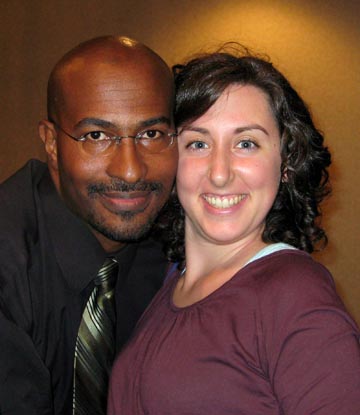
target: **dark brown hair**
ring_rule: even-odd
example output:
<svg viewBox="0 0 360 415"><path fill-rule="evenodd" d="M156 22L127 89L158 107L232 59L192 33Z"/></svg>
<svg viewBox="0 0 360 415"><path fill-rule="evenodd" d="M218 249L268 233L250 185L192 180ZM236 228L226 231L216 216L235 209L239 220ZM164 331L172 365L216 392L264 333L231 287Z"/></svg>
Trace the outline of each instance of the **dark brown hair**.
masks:
<svg viewBox="0 0 360 415"><path fill-rule="evenodd" d="M331 164L330 153L323 143L323 136L315 127L307 106L287 80L272 64L269 60L255 56L239 46L230 52L222 51L203 55L195 58L183 65L174 65L176 91L175 122L177 127L195 120L204 114L216 101L227 87L233 84L251 85L261 89L267 96L279 128L281 140L282 171L283 177L277 196L271 209L266 218L265 228L262 237L264 242L284 242L311 253L320 242L324 247L327 242L326 234L319 224L319 204L330 191L327 167ZM169 259L180 261L184 259L184 213L174 194L169 202L168 219L171 225L166 232Z"/></svg>

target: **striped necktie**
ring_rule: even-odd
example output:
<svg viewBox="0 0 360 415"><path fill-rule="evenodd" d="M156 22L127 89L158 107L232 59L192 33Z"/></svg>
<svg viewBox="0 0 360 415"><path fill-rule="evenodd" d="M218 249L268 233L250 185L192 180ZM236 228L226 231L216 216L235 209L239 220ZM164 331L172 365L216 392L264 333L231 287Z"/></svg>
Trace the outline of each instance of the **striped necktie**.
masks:
<svg viewBox="0 0 360 415"><path fill-rule="evenodd" d="M112 258L107 258L94 281L95 285L82 316L76 343L74 366L73 415L102 415L106 413L108 379L115 353L115 311L114 290L118 267L116 260Z"/></svg>

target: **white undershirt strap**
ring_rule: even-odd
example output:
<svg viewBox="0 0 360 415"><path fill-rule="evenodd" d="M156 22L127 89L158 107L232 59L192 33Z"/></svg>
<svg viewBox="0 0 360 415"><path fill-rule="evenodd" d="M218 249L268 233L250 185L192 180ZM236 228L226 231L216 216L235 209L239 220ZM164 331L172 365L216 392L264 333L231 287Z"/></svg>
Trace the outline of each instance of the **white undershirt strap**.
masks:
<svg viewBox="0 0 360 415"><path fill-rule="evenodd" d="M262 249L258 252L248 261L247 261L245 265L247 265L252 262L258 259L278 251L288 249L298 249L286 243L275 243L269 245Z"/></svg>

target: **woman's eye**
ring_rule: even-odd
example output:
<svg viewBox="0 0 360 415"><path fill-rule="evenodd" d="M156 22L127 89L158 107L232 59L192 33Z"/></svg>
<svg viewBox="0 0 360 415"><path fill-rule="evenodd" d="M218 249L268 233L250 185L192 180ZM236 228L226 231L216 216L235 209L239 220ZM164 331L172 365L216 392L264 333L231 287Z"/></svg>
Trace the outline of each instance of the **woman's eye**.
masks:
<svg viewBox="0 0 360 415"><path fill-rule="evenodd" d="M189 143L186 147L193 150L198 150L207 149L208 147L208 146L205 142L201 141L196 141Z"/></svg>
<svg viewBox="0 0 360 415"><path fill-rule="evenodd" d="M164 132L163 132L159 130L147 130L140 134L140 138L143 139L157 139L162 137L163 135L164 137Z"/></svg>
<svg viewBox="0 0 360 415"><path fill-rule="evenodd" d="M235 146L238 148L244 149L246 150L250 150L255 148L258 147L257 144L250 140L242 140Z"/></svg>
<svg viewBox="0 0 360 415"><path fill-rule="evenodd" d="M108 135L106 134L102 131L92 131L82 136L86 139L95 141L99 141L108 139Z"/></svg>

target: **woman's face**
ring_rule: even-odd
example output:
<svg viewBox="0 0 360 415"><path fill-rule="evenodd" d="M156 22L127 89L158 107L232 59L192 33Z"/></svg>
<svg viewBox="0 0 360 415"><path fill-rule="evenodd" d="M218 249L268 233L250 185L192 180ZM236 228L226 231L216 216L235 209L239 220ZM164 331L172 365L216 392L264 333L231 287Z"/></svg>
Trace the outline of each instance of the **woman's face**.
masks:
<svg viewBox="0 0 360 415"><path fill-rule="evenodd" d="M257 242L261 240L265 219L277 195L281 174L280 136L277 124L265 93L255 86L234 84L228 87L210 109L198 119L188 124L180 126L178 142L179 150L179 162L177 178L177 190L180 201L186 213L186 236L196 240L205 240L217 244L230 244L254 240Z"/></svg>

